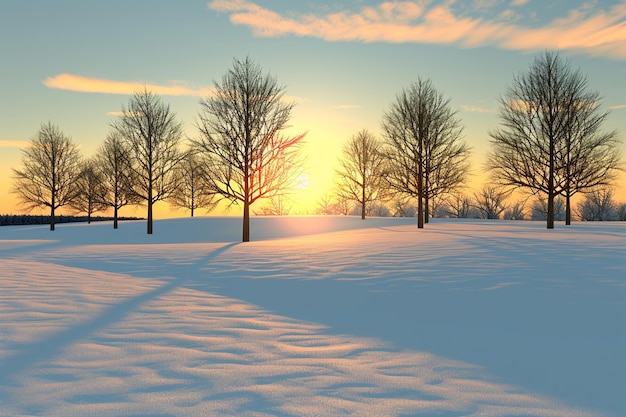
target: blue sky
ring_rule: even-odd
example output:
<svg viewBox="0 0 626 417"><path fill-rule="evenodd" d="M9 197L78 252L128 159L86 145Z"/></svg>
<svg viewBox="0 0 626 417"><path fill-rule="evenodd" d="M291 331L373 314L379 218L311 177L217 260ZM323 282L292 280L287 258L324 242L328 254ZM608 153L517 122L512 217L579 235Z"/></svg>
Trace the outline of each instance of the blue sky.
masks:
<svg viewBox="0 0 626 417"><path fill-rule="evenodd" d="M52 121L77 142L87 156L105 139L110 123L135 89L145 85L158 91L184 123L187 136L194 137L198 101L231 66L233 58L251 57L276 77L297 104L292 119L293 132L307 131L305 152L309 158L309 197L313 200L332 185L333 170L343 142L363 127L379 135L380 118L398 92L419 76L430 79L450 100L465 125L465 139L473 149L474 174L469 185L482 186L482 160L488 148L489 131L497 126L497 100L516 74L527 69L535 54L547 49L558 51L589 77L590 86L604 97L603 106L612 110L605 127L626 134L626 1L521 0L409 1L336 0L332 2L273 0L164 1L160 0L106 1L57 1L9 0L0 2L0 174L0 212L16 211L11 189L11 168L20 165L20 147L32 137L43 122ZM168 214L166 204L160 203L163 216Z"/></svg>

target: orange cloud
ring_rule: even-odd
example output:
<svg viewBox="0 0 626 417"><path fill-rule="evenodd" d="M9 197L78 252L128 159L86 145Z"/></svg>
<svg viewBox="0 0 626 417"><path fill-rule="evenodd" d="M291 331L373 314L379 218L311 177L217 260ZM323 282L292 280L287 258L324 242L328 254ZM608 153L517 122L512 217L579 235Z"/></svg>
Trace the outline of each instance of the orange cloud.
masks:
<svg viewBox="0 0 626 417"><path fill-rule="evenodd" d="M618 105L610 106L609 109L611 110L626 109L626 104L620 104L622 105Z"/></svg>
<svg viewBox="0 0 626 417"><path fill-rule="evenodd" d="M626 3L617 4L607 11L583 7L570 11L566 17L556 19L541 27L532 27L509 24L499 21L457 16L452 8L454 1L430 6L427 0L412 2L406 1L384 2L375 7L365 7L355 13L346 11L324 15L305 14L285 16L245 0L212 0L208 6L213 10L229 13L232 23L249 27L255 36L272 37L291 35L313 37L329 41L350 41L404 43L459 44L464 47L474 47L492 45L505 49L529 51L550 49L569 50L619 59L626 59ZM518 6L524 4L524 0L515 0L512 4Z"/></svg>
<svg viewBox="0 0 626 417"><path fill-rule="evenodd" d="M0 148L21 148L30 146L30 142L18 140L0 140Z"/></svg>
<svg viewBox="0 0 626 417"><path fill-rule="evenodd" d="M208 88L193 89L182 85L175 85L165 86L136 82L128 82L86 77L70 74L59 74L44 80L43 84L50 88L81 92L109 94L121 94L128 95L146 89L160 95L179 96L199 96L203 97L211 94L212 90Z"/></svg>
<svg viewBox="0 0 626 417"><path fill-rule="evenodd" d="M114 94L130 95L142 90L146 89L160 95L177 96L193 96L206 97L211 96L215 93L212 88L205 88L193 89L186 86L182 83L166 86L146 83L119 81L86 77L70 74L61 74L45 79L43 84L50 88L89 93ZM291 102L300 103L306 101L302 98L297 96L286 95L282 97L284 102ZM120 115L115 112L108 112L109 115Z"/></svg>

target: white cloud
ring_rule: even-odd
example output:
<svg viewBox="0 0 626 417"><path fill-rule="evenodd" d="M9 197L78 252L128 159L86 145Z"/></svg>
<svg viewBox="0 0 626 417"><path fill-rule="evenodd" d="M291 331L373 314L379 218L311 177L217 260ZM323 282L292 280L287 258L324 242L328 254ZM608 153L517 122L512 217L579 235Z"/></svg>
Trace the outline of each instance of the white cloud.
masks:
<svg viewBox="0 0 626 417"><path fill-rule="evenodd" d="M427 0L384 2L375 7L363 7L358 12L344 11L322 15L310 14L295 14L283 15L246 0L213 0L208 5L212 10L228 13L233 24L248 26L256 36L273 37L292 35L317 38L329 41L349 41L403 43L457 44L463 47L475 47L491 45L510 50L539 51L547 49L568 50L626 60L626 3L622 2L608 9L582 7L570 10L566 17L558 18L540 27L533 27L505 23L501 21L475 18L460 15L453 10L454 1L432 3ZM527 0L514 0L512 5L522 5Z"/></svg>
<svg viewBox="0 0 626 417"><path fill-rule="evenodd" d="M626 109L626 104L620 104L622 105L618 105L610 106L609 109L611 110Z"/></svg>

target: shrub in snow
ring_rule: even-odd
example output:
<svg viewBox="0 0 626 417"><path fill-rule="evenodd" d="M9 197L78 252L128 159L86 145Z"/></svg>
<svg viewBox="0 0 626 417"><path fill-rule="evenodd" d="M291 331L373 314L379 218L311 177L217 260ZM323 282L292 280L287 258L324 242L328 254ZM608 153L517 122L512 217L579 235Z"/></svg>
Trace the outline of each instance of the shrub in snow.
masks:
<svg viewBox="0 0 626 417"><path fill-rule="evenodd" d="M617 206L614 202L612 196L612 191L609 189L602 189L598 190L595 190L585 196L584 200L579 203L577 210L579 218L584 221L605 221L618 220L618 211Z"/></svg>

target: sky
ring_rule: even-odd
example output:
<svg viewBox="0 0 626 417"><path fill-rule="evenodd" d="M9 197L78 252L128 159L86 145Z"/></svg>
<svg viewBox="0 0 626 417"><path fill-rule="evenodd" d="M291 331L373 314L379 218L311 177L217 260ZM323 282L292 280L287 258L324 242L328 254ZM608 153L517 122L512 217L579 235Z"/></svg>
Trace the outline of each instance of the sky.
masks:
<svg viewBox="0 0 626 417"><path fill-rule="evenodd" d="M232 65L233 59L252 58L284 86L287 97L297 103L292 115L290 132L307 132L303 152L307 159L304 184L293 197L295 214L311 212L322 195L329 193L343 144L362 128L380 136L381 118L399 92L419 77L430 79L448 99L464 125L464 139L472 149L472 172L467 185L477 189L487 182L483 161L489 149L489 132L498 127L498 99L517 75L527 70L535 55L547 50L557 51L588 77L590 87L603 97L602 108L611 112L603 128L619 130L623 141L626 135L626 1L530 0L426 0L408 1L336 0L332 2L275 0L226 0L173 2L161 0L87 2L76 0L5 0L0 3L0 213L19 211L12 189L12 169L20 166L21 150L45 122L55 123L80 146L83 155L90 156L104 140L116 116L134 92L145 86L159 94L184 124L186 138L197 138L196 122L200 102ZM171 211L167 203L157 203L154 210L159 217L184 216L185 211ZM615 196L626 202L626 177L621 175ZM144 215L142 210L123 209L122 215Z"/></svg>

